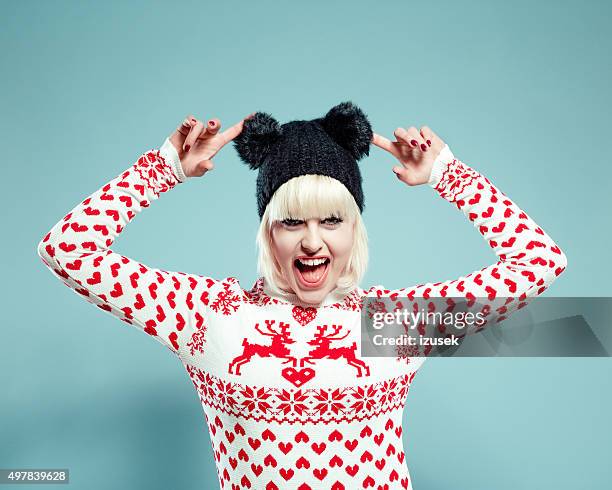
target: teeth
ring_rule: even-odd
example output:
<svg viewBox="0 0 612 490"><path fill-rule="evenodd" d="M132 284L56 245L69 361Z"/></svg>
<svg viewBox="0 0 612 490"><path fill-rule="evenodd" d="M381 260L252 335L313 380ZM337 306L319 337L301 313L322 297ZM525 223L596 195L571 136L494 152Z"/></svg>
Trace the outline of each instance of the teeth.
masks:
<svg viewBox="0 0 612 490"><path fill-rule="evenodd" d="M328 259L322 258L320 259L298 259L299 262L304 265L311 266L316 266L324 263Z"/></svg>

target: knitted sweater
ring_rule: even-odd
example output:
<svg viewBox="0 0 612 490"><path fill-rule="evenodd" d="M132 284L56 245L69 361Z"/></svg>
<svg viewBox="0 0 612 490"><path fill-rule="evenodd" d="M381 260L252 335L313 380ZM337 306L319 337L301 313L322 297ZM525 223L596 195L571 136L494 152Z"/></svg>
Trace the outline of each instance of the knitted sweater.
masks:
<svg viewBox="0 0 612 490"><path fill-rule="evenodd" d="M301 305L297 297L280 297L272 294L261 277L250 289L244 289L235 277L216 279L200 275L159 270L122 255L109 248L127 224L161 195L186 180L176 151L167 138L162 147L144 152L134 164L77 205L48 232L37 246L39 255L50 270L87 301L154 338L179 357L200 397L210 435L221 488L298 489L412 488L402 441L402 414L409 388L424 358L403 355L377 358L360 356L360 313L363 295L408 299L426 296L509 296L517 300L492 312L491 319L504 318L524 300L542 293L566 267L566 258L550 237L529 217L486 178L454 157L447 145L436 159L429 183L439 195L462 211L497 255L496 263L457 279L392 290L377 285L367 289L357 288L344 297L331 292L318 308Z"/></svg>

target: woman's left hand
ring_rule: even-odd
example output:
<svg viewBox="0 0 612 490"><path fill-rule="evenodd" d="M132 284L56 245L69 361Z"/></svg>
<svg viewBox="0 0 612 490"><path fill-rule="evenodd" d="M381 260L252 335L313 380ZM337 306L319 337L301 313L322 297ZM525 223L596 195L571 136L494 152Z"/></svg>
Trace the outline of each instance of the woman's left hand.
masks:
<svg viewBox="0 0 612 490"><path fill-rule="evenodd" d="M393 132L397 141L392 141L374 132L372 143L395 156L401 165L395 166L392 170L401 181L411 186L423 184L429 181L433 165L440 152L445 147L445 142L439 137L427 126L422 126L419 132L415 127L403 128L398 128Z"/></svg>

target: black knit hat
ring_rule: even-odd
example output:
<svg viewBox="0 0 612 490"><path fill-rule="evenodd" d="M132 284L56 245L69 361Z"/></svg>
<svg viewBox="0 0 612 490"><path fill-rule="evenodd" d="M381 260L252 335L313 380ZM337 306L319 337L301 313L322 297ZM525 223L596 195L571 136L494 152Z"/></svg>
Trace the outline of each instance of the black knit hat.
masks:
<svg viewBox="0 0 612 490"><path fill-rule="evenodd" d="M370 123L362 110L350 102L343 102L330 110L324 117L308 121L302 120L291 121L281 125L269 114L262 112L255 113L253 117L245 121L241 134L233 142L241 159L253 169L259 169L257 180L257 201L260 220L275 191L286 182L294 177L309 174L325 175L340 181L353 196L362 213L364 206L364 198L361 185L362 179L357 162L369 153L370 144L373 134Z"/></svg>

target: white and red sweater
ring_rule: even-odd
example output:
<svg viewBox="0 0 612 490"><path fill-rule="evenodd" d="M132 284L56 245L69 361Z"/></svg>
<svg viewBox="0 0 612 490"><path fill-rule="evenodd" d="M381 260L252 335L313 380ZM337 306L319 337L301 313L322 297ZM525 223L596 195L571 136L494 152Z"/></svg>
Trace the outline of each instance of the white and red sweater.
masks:
<svg viewBox="0 0 612 490"><path fill-rule="evenodd" d="M219 279L152 268L113 251L111 245L127 224L162 194L186 179L174 148L167 138L162 147L145 152L132 166L81 202L52 228L39 243L38 252L45 264L68 286L92 304L150 335L178 356L194 384L201 401L210 433L221 488L298 489L412 488L402 443L402 414L410 384L425 358L403 356L382 358L360 357L361 296L370 295L408 299L425 296L512 297L517 300L491 313L494 318L505 316L527 298L542 293L566 267L566 258L550 237L522 210L478 172L456 159L446 145L436 160L429 183L440 196L461 209L499 258L490 266L454 280L392 290L377 285L366 290L358 288L344 298L330 293L319 308L303 307L296 298L274 297L260 277L250 289L243 289L235 277Z"/></svg>

